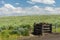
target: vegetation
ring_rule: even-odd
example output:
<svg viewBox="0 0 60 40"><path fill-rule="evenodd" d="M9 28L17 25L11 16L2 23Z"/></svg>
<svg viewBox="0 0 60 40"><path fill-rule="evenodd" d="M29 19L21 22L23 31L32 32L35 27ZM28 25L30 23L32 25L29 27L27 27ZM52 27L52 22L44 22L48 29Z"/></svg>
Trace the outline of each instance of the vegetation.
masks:
<svg viewBox="0 0 60 40"><path fill-rule="evenodd" d="M41 22L52 23L53 25L53 32L55 32L55 23L57 26L57 30L56 28L57 32L60 32L60 15L42 15L44 16L41 15L39 16L16 16L4 17L0 17L0 40L16 40L16 37L23 36L29 36L29 33L32 29L33 31L33 26L34 22Z"/></svg>

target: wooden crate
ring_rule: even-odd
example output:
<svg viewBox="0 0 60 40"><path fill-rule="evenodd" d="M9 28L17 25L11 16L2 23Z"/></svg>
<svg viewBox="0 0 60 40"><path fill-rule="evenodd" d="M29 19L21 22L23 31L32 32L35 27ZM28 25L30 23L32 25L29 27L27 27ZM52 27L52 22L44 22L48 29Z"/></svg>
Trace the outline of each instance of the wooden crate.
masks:
<svg viewBox="0 0 60 40"><path fill-rule="evenodd" d="M44 23L34 23L34 27L33 34L36 35L42 35L44 33L52 33L52 24Z"/></svg>

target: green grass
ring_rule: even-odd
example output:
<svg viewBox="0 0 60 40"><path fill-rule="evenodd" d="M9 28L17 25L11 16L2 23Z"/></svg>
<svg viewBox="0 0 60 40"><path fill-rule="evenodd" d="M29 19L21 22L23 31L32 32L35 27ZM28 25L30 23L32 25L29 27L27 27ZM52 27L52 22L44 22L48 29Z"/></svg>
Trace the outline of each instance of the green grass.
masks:
<svg viewBox="0 0 60 40"><path fill-rule="evenodd" d="M45 15L43 16L16 16L8 17L4 17L0 18L0 26L6 25L5 26L9 25L13 25L14 27L15 23L17 25L24 24L28 24L33 25L34 22L46 22L53 23L54 24L57 20L60 25L60 16L58 15L52 16L54 15L49 16Z"/></svg>
<svg viewBox="0 0 60 40"><path fill-rule="evenodd" d="M9 16L5 17L0 17L0 27L6 26L4 27L13 26L13 27L25 24L27 24L31 25L32 28L35 21L36 22L41 22L52 23L53 25L54 26L55 26L55 22L60 28L60 15L42 15L38 16L40 15L37 15L33 16L11 16L7 17Z"/></svg>
<svg viewBox="0 0 60 40"><path fill-rule="evenodd" d="M46 23L52 23L53 26L53 32L55 32L55 24L59 25L58 25L56 30L58 33L60 33L60 15L40 15L39 17L37 14L36 16L9 16L9 17L0 17L0 27L2 27L2 29L5 29L3 30L4 32L2 32L2 36L0 31L0 40L10 40L11 39L11 40L16 40L16 36L18 37L19 35L16 35L14 34L14 35L11 35L9 34L10 31L14 30L16 27L23 27L23 28L26 27L26 26L23 25L27 25L28 30L31 27L31 28L33 28L33 25L35 22L46 22ZM25 31L22 32L23 35L27 35L26 33L29 33L27 31L29 31L29 30ZM10 27L10 30L8 30L8 27ZM28 25L30 25L30 27L28 27ZM25 34L23 33L26 32ZM21 31L20 29L19 31ZM3 39L1 39L2 37ZM27 25L27 24L29 24ZM5 27L7 27L5 28ZM1 30L1 29L0 29ZM29 35L29 34L28 34ZM21 36L21 35L20 36ZM8 36L9 36L9 37ZM8 37L8 38L7 38Z"/></svg>

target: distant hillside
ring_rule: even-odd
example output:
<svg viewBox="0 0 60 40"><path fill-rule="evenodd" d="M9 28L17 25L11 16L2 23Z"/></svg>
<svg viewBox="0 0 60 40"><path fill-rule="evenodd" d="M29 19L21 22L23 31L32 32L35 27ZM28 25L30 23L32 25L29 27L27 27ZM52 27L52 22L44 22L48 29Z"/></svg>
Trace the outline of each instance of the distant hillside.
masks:
<svg viewBox="0 0 60 40"><path fill-rule="evenodd" d="M33 25L34 22L46 22L54 24L57 22L59 25L60 23L60 15L39 15L41 16L35 15L37 16L12 16L0 17L0 26L6 25L4 26L11 25L17 25L24 24L28 24Z"/></svg>

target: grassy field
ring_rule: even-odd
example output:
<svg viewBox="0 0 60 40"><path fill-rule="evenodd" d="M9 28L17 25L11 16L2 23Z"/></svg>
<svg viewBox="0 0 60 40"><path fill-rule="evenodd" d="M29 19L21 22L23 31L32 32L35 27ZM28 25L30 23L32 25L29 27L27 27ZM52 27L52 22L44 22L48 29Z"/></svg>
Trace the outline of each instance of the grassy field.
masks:
<svg viewBox="0 0 60 40"><path fill-rule="evenodd" d="M55 24L56 20L59 25L60 23L60 15L54 15L56 16L52 15L48 16L50 15L44 15L42 16L17 16L5 17L0 17L0 26L4 26L3 25L5 26L8 25L12 25L16 24L17 25L24 24L28 24L33 25L34 22L46 22L50 23Z"/></svg>
<svg viewBox="0 0 60 40"><path fill-rule="evenodd" d="M57 30L57 32L60 32L60 15L40 15L39 17L37 14L36 16L9 16L9 17L0 17L0 40L8 40L9 39L9 40L16 40L16 35L17 35L17 33L18 33L19 36L20 33L22 33L22 35L24 35L24 36L27 35L28 32L30 31L28 29L33 28L33 25L35 22L46 22L46 23L52 23L53 24L53 32L55 32L55 24L57 24L57 29L56 30ZM21 32L21 30L18 30L19 28L23 30L23 32ZM13 33L13 35L10 33L11 32ZM30 26L28 27L28 26ZM16 28L17 27L17 29ZM2 30L4 30L2 31ZM17 31L19 31L17 32ZM22 36L20 35L20 36ZM25 26L24 26L25 25ZM9 27L9 28L8 27ZM26 29L27 28L27 29ZM24 30L25 30L25 31ZM13 32L14 32L14 33ZM29 35L29 34L28 35ZM18 37L18 36L17 37ZM3 38L3 39L2 39Z"/></svg>

